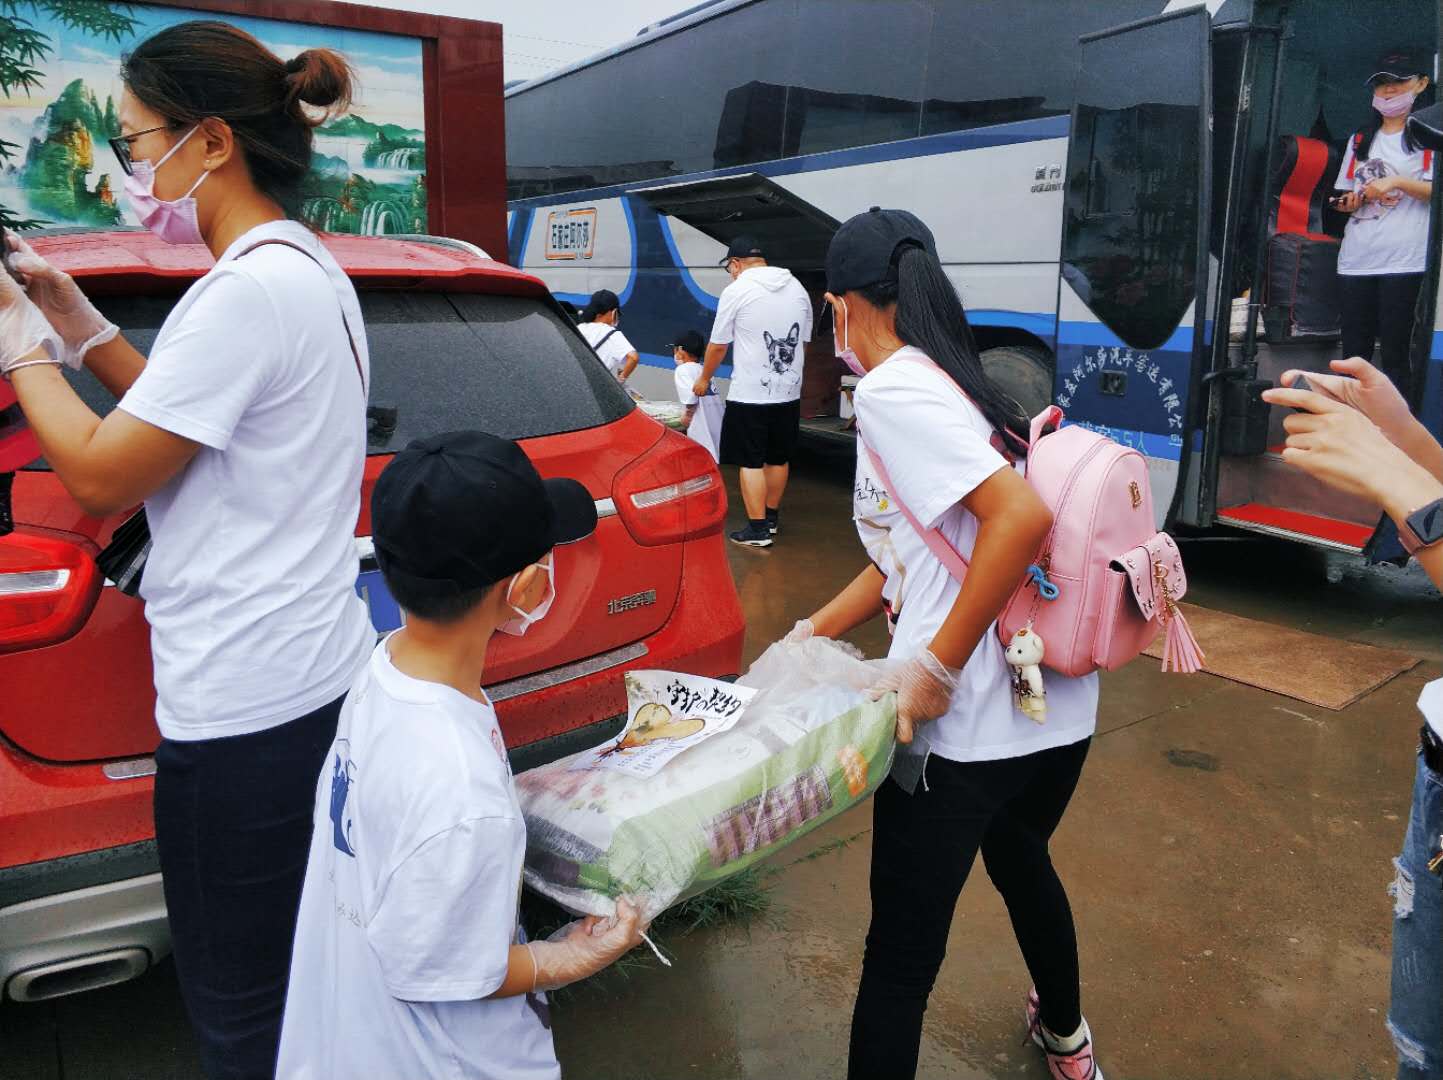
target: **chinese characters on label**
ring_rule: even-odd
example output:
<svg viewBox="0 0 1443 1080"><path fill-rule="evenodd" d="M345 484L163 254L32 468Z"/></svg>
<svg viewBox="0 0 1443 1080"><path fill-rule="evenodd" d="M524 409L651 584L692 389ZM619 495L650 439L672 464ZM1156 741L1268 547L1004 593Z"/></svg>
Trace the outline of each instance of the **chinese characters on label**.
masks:
<svg viewBox="0 0 1443 1080"><path fill-rule="evenodd" d="M1127 372L1147 381L1165 411L1170 444L1181 447L1184 418L1179 389L1147 352L1137 352L1130 348L1119 346L1099 346L1085 352L1076 365L1064 376L1061 393L1056 398L1057 404L1065 410L1071 408L1074 396L1087 378L1104 371ZM1080 420L1073 420L1091 429L1125 444L1141 449L1142 433L1113 428Z"/></svg>

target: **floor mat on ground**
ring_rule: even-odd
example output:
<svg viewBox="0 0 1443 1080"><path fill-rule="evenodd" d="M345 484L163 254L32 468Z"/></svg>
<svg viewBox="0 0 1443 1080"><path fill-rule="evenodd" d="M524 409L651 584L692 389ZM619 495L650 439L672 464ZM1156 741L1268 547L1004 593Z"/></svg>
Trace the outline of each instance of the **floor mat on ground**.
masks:
<svg viewBox="0 0 1443 1080"><path fill-rule="evenodd" d="M1205 672L1331 710L1340 710L1419 663L1419 659L1402 652L1314 634L1185 603L1181 606L1206 657ZM1161 657L1163 641L1161 636L1145 651L1148 656Z"/></svg>

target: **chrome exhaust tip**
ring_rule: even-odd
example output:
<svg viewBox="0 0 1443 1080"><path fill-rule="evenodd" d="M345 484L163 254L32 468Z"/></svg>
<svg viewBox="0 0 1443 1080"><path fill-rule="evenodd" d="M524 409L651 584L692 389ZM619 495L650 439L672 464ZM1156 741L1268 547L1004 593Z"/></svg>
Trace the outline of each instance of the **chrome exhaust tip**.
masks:
<svg viewBox="0 0 1443 1080"><path fill-rule="evenodd" d="M150 952L140 948L124 948L42 965L14 974L5 987L5 997L17 1002L39 1002L128 981L144 973L151 965Z"/></svg>

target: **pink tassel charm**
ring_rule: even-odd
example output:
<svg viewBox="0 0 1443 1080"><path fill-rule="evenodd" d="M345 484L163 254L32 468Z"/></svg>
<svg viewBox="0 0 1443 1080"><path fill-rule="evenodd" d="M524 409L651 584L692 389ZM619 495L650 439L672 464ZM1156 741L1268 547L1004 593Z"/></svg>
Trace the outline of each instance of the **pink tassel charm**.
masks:
<svg viewBox="0 0 1443 1080"><path fill-rule="evenodd" d="M1205 656L1183 614L1175 605L1171 605L1167 617L1167 625L1162 660L1162 670L1190 674L1200 671L1205 663Z"/></svg>

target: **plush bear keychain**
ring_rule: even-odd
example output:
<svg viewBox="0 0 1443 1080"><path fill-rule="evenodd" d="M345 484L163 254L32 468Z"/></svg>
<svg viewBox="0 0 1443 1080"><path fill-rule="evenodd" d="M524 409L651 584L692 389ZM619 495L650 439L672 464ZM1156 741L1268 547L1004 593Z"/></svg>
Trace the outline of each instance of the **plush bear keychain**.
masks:
<svg viewBox="0 0 1443 1080"><path fill-rule="evenodd" d="M1007 647L1005 656L1012 669L1014 701L1018 709L1039 724L1045 722L1046 710L1046 694L1040 667L1044 654L1044 642L1029 625L1018 630Z"/></svg>

